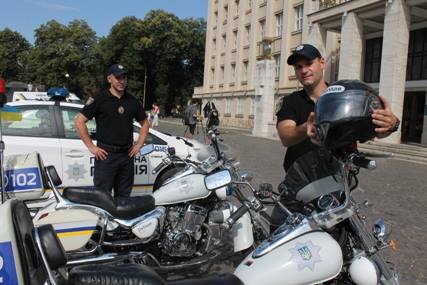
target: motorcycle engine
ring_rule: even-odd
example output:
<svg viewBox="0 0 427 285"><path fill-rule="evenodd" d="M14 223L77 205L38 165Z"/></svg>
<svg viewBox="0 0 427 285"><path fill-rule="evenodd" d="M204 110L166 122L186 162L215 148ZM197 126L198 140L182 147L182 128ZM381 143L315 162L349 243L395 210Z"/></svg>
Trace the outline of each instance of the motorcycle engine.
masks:
<svg viewBox="0 0 427 285"><path fill-rule="evenodd" d="M182 257L189 257L195 254L198 242L202 237L202 232L203 224L207 216L208 210L204 207L193 204L182 206L168 208L168 212L164 231L164 236L160 243L163 252L169 256Z"/></svg>

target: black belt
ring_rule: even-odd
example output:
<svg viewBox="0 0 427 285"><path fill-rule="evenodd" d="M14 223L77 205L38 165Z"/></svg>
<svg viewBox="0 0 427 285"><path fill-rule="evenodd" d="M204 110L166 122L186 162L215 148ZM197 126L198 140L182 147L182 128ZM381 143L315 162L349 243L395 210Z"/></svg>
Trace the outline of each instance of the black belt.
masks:
<svg viewBox="0 0 427 285"><path fill-rule="evenodd" d="M119 153L124 152L128 152L132 145L124 146L119 146L106 144L101 142L97 142L97 146L101 148L106 150L108 152L115 152Z"/></svg>

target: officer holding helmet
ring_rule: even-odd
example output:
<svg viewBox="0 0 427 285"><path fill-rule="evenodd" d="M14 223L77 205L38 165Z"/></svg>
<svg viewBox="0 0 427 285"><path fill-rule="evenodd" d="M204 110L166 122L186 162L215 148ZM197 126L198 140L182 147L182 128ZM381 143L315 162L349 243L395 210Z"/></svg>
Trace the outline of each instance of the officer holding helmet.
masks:
<svg viewBox="0 0 427 285"><path fill-rule="evenodd" d="M280 110L276 113L277 119L277 123L276 127L283 146L287 148L284 163L284 168L286 172L292 163L300 156L316 148L319 142L315 134L314 121L314 107L317 100L326 89L328 85L323 76L325 65L325 60L320 53L317 48L309 44L303 44L296 47L288 58L286 63L293 66L297 78L304 88L294 92L288 96L284 97L282 103ZM389 135L398 129L399 121L392 112L389 105L383 97L381 97L384 109L373 110L372 121L377 127L375 130L377 137L381 138Z"/></svg>
<svg viewBox="0 0 427 285"><path fill-rule="evenodd" d="M149 125L146 114L140 102L133 96L126 92L127 82L127 72L123 66L119 64L115 64L110 66L107 72L107 78L110 88L100 93L89 99L84 107L76 117L75 122L76 129L82 140L91 153L95 156L94 173L94 184L97 189L110 192L113 188L115 197L126 197L130 196L134 180L134 157L140 150L143 145L148 133ZM96 132L97 146L93 143L87 129L86 122L95 117L96 125ZM134 144L133 137L133 121L134 119L140 123L141 127L138 139Z"/></svg>

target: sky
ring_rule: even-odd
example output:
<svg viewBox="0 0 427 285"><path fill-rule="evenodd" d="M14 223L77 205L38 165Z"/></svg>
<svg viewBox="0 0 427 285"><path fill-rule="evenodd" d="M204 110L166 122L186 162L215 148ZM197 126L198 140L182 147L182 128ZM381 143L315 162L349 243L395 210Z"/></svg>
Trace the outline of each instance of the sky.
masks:
<svg viewBox="0 0 427 285"><path fill-rule="evenodd" d="M147 12L154 9L161 9L174 14L180 18L202 18L207 19L207 10L208 0L99 0L2 0L0 7L0 30L8 28L19 33L27 39L30 43L34 44L34 30L53 19L65 25L75 19L84 19L96 33L100 37L108 35L111 27L125 16L133 16L143 19Z"/></svg>

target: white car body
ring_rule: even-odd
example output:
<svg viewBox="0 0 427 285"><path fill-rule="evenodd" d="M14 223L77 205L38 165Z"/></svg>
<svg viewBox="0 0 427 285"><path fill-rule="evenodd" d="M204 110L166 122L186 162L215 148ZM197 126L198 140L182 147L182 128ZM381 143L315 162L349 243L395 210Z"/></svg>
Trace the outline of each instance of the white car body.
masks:
<svg viewBox="0 0 427 285"><path fill-rule="evenodd" d="M5 155L30 153L35 151L39 152L45 165L54 165L63 182L62 187L72 186L85 187L93 187L93 179L94 157L85 146L77 134L74 127L74 118L79 112L83 105L74 103L30 100L8 103L8 105L18 108L22 114L22 121L2 122L2 137L5 144ZM156 150L146 156L135 156L135 183L133 195L137 194L140 190L151 190L157 175L153 175L152 171L162 160L166 155L167 147L174 147L177 155L183 158L189 157L193 160L198 161L206 159L210 154L208 146L196 141L190 141L180 137L170 135L151 129L145 143L155 145ZM87 124L89 131L93 136L96 129L95 121L91 120ZM139 123L134 122L134 139L138 138Z"/></svg>

